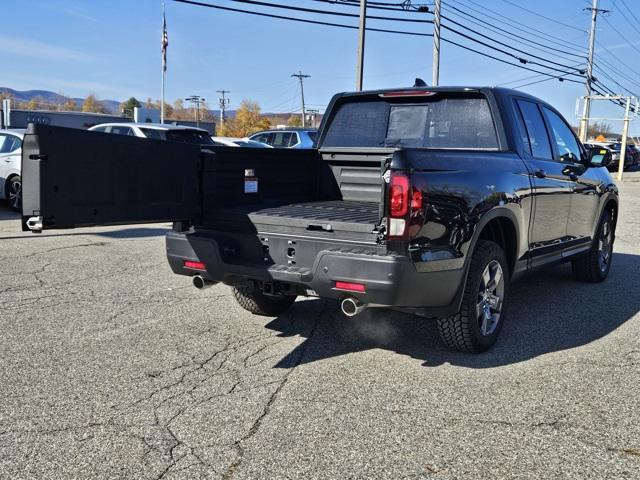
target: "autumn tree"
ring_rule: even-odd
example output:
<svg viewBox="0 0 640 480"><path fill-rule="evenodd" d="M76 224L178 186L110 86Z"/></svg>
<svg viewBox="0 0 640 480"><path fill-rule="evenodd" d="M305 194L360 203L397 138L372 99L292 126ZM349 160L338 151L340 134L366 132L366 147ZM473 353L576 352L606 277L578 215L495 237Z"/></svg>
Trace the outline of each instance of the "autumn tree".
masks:
<svg viewBox="0 0 640 480"><path fill-rule="evenodd" d="M222 136L239 137L246 137L258 131L270 128L270 123L268 119L264 118L260 115L261 110L257 102L245 99L241 102L240 106L236 112L235 118L226 121L223 125L219 127L218 134Z"/></svg>
<svg viewBox="0 0 640 480"><path fill-rule="evenodd" d="M64 111L75 111L79 108L77 104L74 100L70 98L66 98L65 102L60 106L59 110Z"/></svg>
<svg viewBox="0 0 640 480"><path fill-rule="evenodd" d="M108 113L104 106L97 98L93 93L87 96L82 105L82 112L97 113Z"/></svg>
<svg viewBox="0 0 640 480"><path fill-rule="evenodd" d="M302 125L302 121L300 115L291 115L287 121L287 126L292 127L301 127Z"/></svg>

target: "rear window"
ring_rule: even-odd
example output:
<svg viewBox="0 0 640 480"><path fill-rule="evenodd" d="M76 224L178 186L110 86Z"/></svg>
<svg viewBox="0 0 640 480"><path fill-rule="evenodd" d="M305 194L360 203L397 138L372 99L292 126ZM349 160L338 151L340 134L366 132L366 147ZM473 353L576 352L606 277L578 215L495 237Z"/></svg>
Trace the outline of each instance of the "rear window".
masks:
<svg viewBox="0 0 640 480"><path fill-rule="evenodd" d="M209 145L214 145L214 142L211 138L208 133L195 130L167 130L165 134L166 140L170 141L202 145L204 144Z"/></svg>
<svg viewBox="0 0 640 480"><path fill-rule="evenodd" d="M383 100L347 103L340 106L329 126L323 143L325 147L407 147L445 149L487 149L491 150L499 148L496 131L488 101L482 97L439 97L430 100L411 104L388 103Z"/></svg>

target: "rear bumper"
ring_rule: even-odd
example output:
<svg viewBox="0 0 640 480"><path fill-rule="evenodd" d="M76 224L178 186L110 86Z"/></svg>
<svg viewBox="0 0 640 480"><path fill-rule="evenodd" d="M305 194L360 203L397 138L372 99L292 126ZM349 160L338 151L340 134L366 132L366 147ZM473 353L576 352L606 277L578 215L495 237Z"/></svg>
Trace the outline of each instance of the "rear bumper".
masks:
<svg viewBox="0 0 640 480"><path fill-rule="evenodd" d="M245 263L237 257L224 262L218 239L193 233L188 234L171 232L166 237L168 261L174 273L189 276L200 274L207 279L233 285L245 284L249 281L294 285L300 293L310 289L320 297L340 300L351 296L365 303L398 308L420 309L422 313L432 316L447 316L458 310L460 293L464 278L464 269L418 272L408 257L392 254L382 254L351 247L320 249L309 267L253 263ZM363 283L366 287L365 293L340 291L335 288L336 281ZM200 261L206 266L205 272L184 268L184 260Z"/></svg>

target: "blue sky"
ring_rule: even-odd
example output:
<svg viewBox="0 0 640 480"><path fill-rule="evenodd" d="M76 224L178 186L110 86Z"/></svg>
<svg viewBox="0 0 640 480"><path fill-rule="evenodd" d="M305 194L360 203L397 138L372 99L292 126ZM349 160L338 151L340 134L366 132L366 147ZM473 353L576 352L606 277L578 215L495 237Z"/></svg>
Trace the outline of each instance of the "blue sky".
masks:
<svg viewBox="0 0 640 480"><path fill-rule="evenodd" d="M306 101L312 107L323 109L334 92L354 89L357 31L285 21L182 4L166 0L169 37L167 99L172 100L195 94L203 95L214 108L219 88L231 90L231 109L244 98L258 101L265 111L291 111L300 107L297 81L289 75L300 70L312 77L305 82ZM3 23L0 32L0 85L22 90L42 88L80 97L94 92L99 98L121 100L133 95L141 99L160 97L160 78L161 0L1 0ZM443 0L443 14L460 21L464 18L450 7L454 6L502 27L517 30L502 23L498 15L523 23L553 41L587 46L589 14L581 10L590 3L586 0ZM432 38L368 32L365 59L365 88L410 86L417 75L431 82ZM607 74L626 88L640 93L640 26L626 13L625 6L636 6L637 0L601 0L600 7L613 11L598 24L596 59ZM527 78L536 74L477 55L445 43L442 47L440 84L496 85ZM554 104L575 124L575 99L585 91L582 85L552 80L521 88ZM355 25L355 19L302 14L244 5L226 0L202 0L219 5ZM357 14L357 8L333 5L310 0L266 0L271 2ZM431 25L371 21L368 26L431 33ZM600 103L593 110L596 116L620 117L623 110ZM564 64L569 62L557 55L520 45L523 49ZM468 25L512 46L516 44L479 26ZM451 39L474 48L485 49L450 33L444 33ZM566 25L559 24L526 11L515 5L537 11ZM537 41L568 51L575 51L575 47ZM596 75L614 90L621 90L612 80ZM625 61L620 75L612 68L619 62L615 57ZM632 126L632 132L640 134L639 118ZM395 15L384 11L370 10L371 15ZM401 0L384 0L391 4Z"/></svg>

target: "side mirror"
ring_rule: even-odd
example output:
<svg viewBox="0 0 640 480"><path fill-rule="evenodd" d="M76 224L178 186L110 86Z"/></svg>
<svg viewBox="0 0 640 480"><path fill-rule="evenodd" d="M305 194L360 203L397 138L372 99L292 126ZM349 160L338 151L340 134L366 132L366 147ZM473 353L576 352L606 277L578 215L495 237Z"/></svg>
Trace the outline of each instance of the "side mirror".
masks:
<svg viewBox="0 0 640 480"><path fill-rule="evenodd" d="M604 148L594 147L589 150L588 166L593 168L604 167L608 166L611 162L612 158L610 150Z"/></svg>

